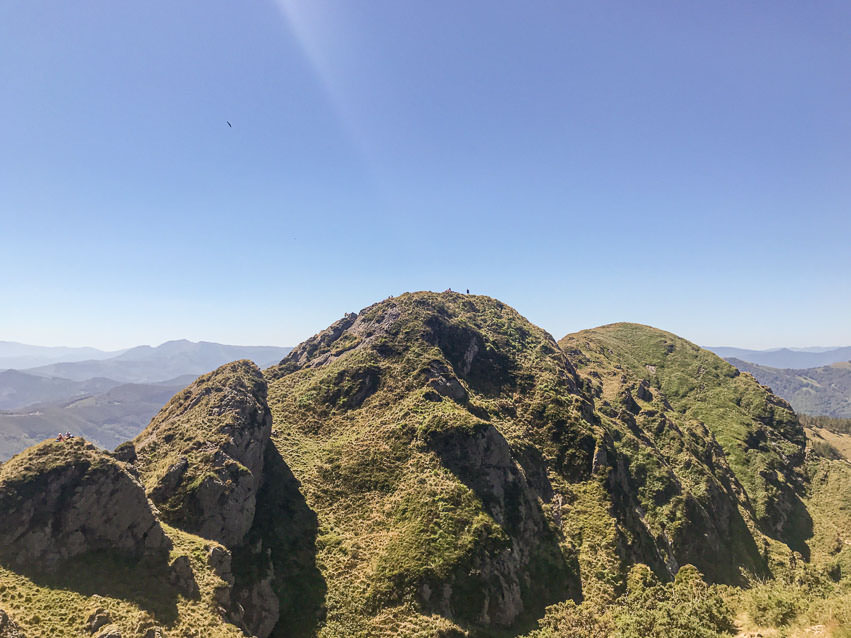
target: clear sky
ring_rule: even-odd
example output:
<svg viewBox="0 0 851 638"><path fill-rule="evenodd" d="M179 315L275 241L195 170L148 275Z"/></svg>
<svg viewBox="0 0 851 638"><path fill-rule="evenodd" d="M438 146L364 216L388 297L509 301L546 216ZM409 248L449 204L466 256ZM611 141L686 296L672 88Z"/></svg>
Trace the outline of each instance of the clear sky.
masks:
<svg viewBox="0 0 851 638"><path fill-rule="evenodd" d="M348 0L174 0L145 2L2 0L0 9L0 338L44 345L87 345L114 348L184 337L233 343L293 345L348 312L404 291L454 288L498 297L559 338L568 332L621 320L653 324L702 344L759 347L851 344L851 4L847 0L738 2L547 2Z"/></svg>

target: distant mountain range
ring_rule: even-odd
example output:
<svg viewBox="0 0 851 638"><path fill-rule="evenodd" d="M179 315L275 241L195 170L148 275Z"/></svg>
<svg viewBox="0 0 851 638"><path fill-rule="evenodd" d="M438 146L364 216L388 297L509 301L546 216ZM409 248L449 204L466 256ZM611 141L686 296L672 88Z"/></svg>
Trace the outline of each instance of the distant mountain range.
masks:
<svg viewBox="0 0 851 638"><path fill-rule="evenodd" d="M805 348L783 348L768 350L753 350L731 347L705 347L710 351L725 359L733 358L759 365L785 369L802 369L820 367L851 360L851 347L845 347L825 348L821 347Z"/></svg>
<svg viewBox="0 0 851 638"><path fill-rule="evenodd" d="M110 358L75 361L64 361L26 369L28 373L41 376L56 377L78 381L101 377L124 383L155 383L188 374L196 376L212 370L225 363L240 359L250 359L262 368L279 362L292 348L260 346L236 346L200 341L177 340L167 342L157 347L141 346L130 349Z"/></svg>
<svg viewBox="0 0 851 638"><path fill-rule="evenodd" d="M92 378L82 381L74 381L63 378L39 376L16 370L6 370L0 373L0 410L10 410L42 402L48 402L81 397L104 392L120 384L120 382L101 377Z"/></svg>
<svg viewBox="0 0 851 638"><path fill-rule="evenodd" d="M838 418L851 418L851 362L839 362L828 365L806 369L782 369L759 365L731 357L726 360L740 370L752 374L761 384L769 386L775 394L787 400L797 412L810 415L823 415Z"/></svg>
<svg viewBox="0 0 851 638"><path fill-rule="evenodd" d="M127 350L105 351L89 347L54 347L36 346L14 342L0 341L0 370L9 369L22 369L52 364L52 363L107 359L121 354Z"/></svg>
<svg viewBox="0 0 851 638"><path fill-rule="evenodd" d="M233 360L250 359L262 368L278 363L293 348L265 346L239 346L177 340L156 347L142 346L115 352L106 352L91 348L48 348L0 341L0 362L38 362L44 364L22 370L10 369L0 371L0 461L46 437L69 430L107 448L136 435L168 399L199 376Z"/></svg>

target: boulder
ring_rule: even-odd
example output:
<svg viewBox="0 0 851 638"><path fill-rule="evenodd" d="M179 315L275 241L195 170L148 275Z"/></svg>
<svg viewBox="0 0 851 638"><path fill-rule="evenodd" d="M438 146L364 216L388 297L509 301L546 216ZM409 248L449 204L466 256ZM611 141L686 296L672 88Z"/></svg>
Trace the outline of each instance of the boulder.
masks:
<svg viewBox="0 0 851 638"><path fill-rule="evenodd" d="M63 560L97 550L110 550L138 558L148 554L163 553L172 546L155 515L140 483L111 455L80 439L69 441L46 441L27 450L12 459L0 469L0 509L4 514L0 532L0 557L11 566L50 570Z"/></svg>
<svg viewBox="0 0 851 638"><path fill-rule="evenodd" d="M100 607L92 611L87 620L86 625L86 629L91 635L99 629L112 622L112 619L109 613Z"/></svg>
<svg viewBox="0 0 851 638"><path fill-rule="evenodd" d="M175 558L169 565L169 577L170 581L178 591L188 598L197 598L200 593L190 562L187 556L183 555Z"/></svg>
<svg viewBox="0 0 851 638"><path fill-rule="evenodd" d="M114 624L111 624L104 627L96 636L96 638L122 638L122 635L118 626Z"/></svg>

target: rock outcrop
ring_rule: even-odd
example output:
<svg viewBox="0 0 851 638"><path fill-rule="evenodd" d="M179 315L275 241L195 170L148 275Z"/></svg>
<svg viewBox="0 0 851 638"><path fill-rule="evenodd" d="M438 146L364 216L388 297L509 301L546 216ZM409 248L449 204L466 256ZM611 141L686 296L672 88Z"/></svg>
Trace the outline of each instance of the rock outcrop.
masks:
<svg viewBox="0 0 851 638"><path fill-rule="evenodd" d="M469 600L459 600L459 596L469 596L472 588L482 601L471 617L463 619L482 626L511 626L524 611L536 605L530 601L529 591L545 596L568 597L579 593L579 581L571 571L572 565L555 563L542 570L546 556L559 555L558 539L549 527L541 506L541 495L536 493L503 436L491 425L481 424L472 428L456 428L429 433L427 443L441 460L482 502L486 511L507 535L508 540L501 549L493 547L472 557L473 569L461 574L457 586L454 579L448 579L442 588L423 584L419 592L422 606L448 616L469 606Z"/></svg>
<svg viewBox="0 0 851 638"><path fill-rule="evenodd" d="M5 611L0 610L0 638L26 638L25 634L19 626L9 618Z"/></svg>
<svg viewBox="0 0 851 638"><path fill-rule="evenodd" d="M177 527L222 544L228 549L211 549L210 564L228 585L216 593L217 600L232 622L261 638L268 636L278 622L279 601L271 585L272 559L267 553L251 558L263 575L253 574L237 579L231 570L231 552L244 547L255 520L258 493L264 481L264 459L269 445L272 422L266 399L267 384L260 370L250 361L239 361L225 365L202 377L172 399L133 442L131 451L125 445L120 452L124 458L136 457L136 465L152 500L159 508L164 519ZM173 584L190 597L197 595L197 587L187 564L172 565Z"/></svg>
<svg viewBox="0 0 851 638"><path fill-rule="evenodd" d="M134 441L136 464L151 499L157 505L166 521L180 528L231 547L241 545L253 522L256 505L256 495L262 479L264 453L271 433L271 417L266 402L266 383L257 366L247 360L227 364L200 378L170 401ZM123 456L133 456L126 449Z"/></svg>
<svg viewBox="0 0 851 638"><path fill-rule="evenodd" d="M80 439L68 441L46 441L27 450L12 459L0 469L0 511L3 515L0 531L0 553L7 564L29 569L51 569L63 560L97 550L116 551L136 558L166 550L170 545L139 482L127 470L124 465L94 446Z"/></svg>

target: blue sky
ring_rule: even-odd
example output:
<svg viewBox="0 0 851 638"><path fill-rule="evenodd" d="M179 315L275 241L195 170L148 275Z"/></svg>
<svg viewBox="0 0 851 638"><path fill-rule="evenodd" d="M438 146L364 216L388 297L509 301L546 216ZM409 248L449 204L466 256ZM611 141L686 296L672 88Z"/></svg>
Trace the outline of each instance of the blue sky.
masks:
<svg viewBox="0 0 851 638"><path fill-rule="evenodd" d="M307 0L92 2L5 0L0 12L0 339L47 345L89 345L114 348L184 337L234 343L294 345L342 315L402 291L450 287L498 297L559 338L568 332L623 319L655 325L705 345L756 347L851 344L851 9L847 2L428 2Z"/></svg>

